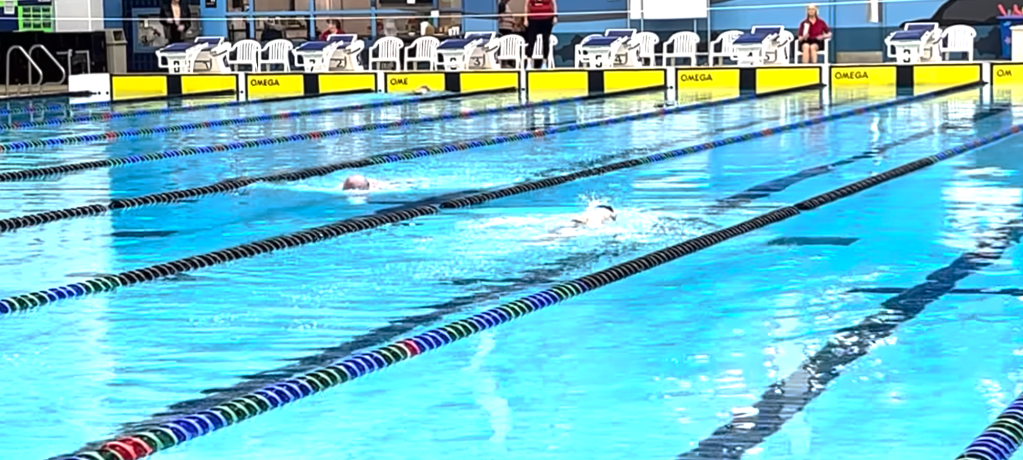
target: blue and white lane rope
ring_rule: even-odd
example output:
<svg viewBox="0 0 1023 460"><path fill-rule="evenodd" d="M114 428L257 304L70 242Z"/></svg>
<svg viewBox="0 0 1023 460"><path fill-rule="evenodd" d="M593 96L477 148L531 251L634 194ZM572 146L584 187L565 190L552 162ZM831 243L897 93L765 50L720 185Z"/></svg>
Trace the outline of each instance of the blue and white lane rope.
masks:
<svg viewBox="0 0 1023 460"><path fill-rule="evenodd" d="M340 360L328 366L275 383L213 407L151 426L143 427L102 443L98 449L81 451L60 460L137 460L331 388L505 323L713 246L725 241L791 218L978 148L1021 132L1022 124L1009 128L830 191L789 206L783 207L724 229L706 234L591 274L570 281L397 342Z"/></svg>
<svg viewBox="0 0 1023 460"><path fill-rule="evenodd" d="M183 199L192 198L240 189L259 182L272 182L295 181L331 174L338 171L409 160L532 139L572 131L623 122L621 116L581 123L574 123L548 128L436 146L417 148L371 156L360 159L347 161L254 177L237 177L223 180L214 184L186 189L150 194L144 196L114 199L105 204L100 203L0 219L0 233L41 225L52 222L80 217L101 215L114 210L130 209L143 206L178 202ZM688 111L726 103L730 100L684 106Z"/></svg>
<svg viewBox="0 0 1023 460"><path fill-rule="evenodd" d="M33 309L60 300L111 291L117 288L156 280L177 274L335 238L339 236L438 213L442 210L471 206L497 199L566 183L580 179L696 153L845 118L909 102L910 98L905 98L784 125L683 148L618 162L559 176L517 184L428 205L378 212L372 215L353 218L237 246L156 265L78 282L63 286L16 296L0 300L0 315ZM931 98L943 91L913 97L917 100Z"/></svg>
<svg viewBox="0 0 1023 460"><path fill-rule="evenodd" d="M186 106L166 107L150 109L142 109L119 112L89 114L67 117L45 119L36 121L14 122L6 124L0 124L0 132L43 127L49 128L62 126L67 124L114 120L155 115L166 115L170 114L188 112L260 105L269 103L282 102L282 99L258 99L260 100L242 101L235 100L215 103Z"/></svg>
<svg viewBox="0 0 1023 460"><path fill-rule="evenodd" d="M0 182L16 181L102 168L116 167L193 155L234 151L252 148L336 137L344 135L410 126L440 121L469 118L482 115L490 115L578 102L598 98L594 96L579 97L538 102L445 114L420 118L401 119L390 122L381 122L345 128L317 131L213 145L167 150L159 152L37 168L0 172ZM614 117L593 123L603 122L607 124L620 123L691 111L712 106L792 92L790 89L782 92L747 96L664 109L621 117ZM547 129L559 132L566 132L584 128L579 124L570 124L564 129L555 127ZM613 97L617 94L607 94L600 97ZM505 139L509 141L518 139Z"/></svg>
<svg viewBox="0 0 1023 460"><path fill-rule="evenodd" d="M483 93L463 93L421 97L393 99L360 104L267 114L249 116L144 128L136 128L87 134L53 137L22 141L0 142L0 152L23 151L43 147L53 147L65 145L87 144L122 139L145 137L174 132L187 132L218 127L230 126L304 117L309 116L343 113L354 111L408 105L474 95ZM489 91L484 94L494 93Z"/></svg>

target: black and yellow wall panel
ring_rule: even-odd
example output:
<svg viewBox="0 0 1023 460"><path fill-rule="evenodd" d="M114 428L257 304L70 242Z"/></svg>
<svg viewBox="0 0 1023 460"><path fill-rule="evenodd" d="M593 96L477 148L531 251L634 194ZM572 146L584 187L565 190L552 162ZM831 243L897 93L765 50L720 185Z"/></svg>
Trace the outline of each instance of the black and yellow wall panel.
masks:
<svg viewBox="0 0 1023 460"><path fill-rule="evenodd" d="M968 62L946 62L909 65L883 64L869 65L832 65L830 69L829 82L832 87L873 86L893 86L905 89L917 89L922 88L930 90L979 82L982 78L983 64Z"/></svg>
<svg viewBox="0 0 1023 460"><path fill-rule="evenodd" d="M753 89L758 93L779 91L821 84L825 82L823 78L823 68L818 66L788 66L784 67L764 67L753 69L741 69L742 71L755 70ZM748 84L744 85L744 80L740 74L740 88L748 89Z"/></svg>
<svg viewBox="0 0 1023 460"><path fill-rule="evenodd" d="M234 74L214 75L170 75L167 77L171 95L189 95L209 93L231 92L235 94L238 90L238 76ZM180 79L180 92L176 94L173 89L175 79Z"/></svg>
<svg viewBox="0 0 1023 460"><path fill-rule="evenodd" d="M717 90L724 90L729 91L733 89L738 93L740 86L740 69L736 68L720 69L697 69L679 68L676 72L676 82L679 93L694 91Z"/></svg>
<svg viewBox="0 0 1023 460"><path fill-rule="evenodd" d="M446 86L445 73L439 72L410 72L406 73L384 73L385 85L385 91L389 93L411 92L422 87L426 87L433 91L443 91Z"/></svg>
<svg viewBox="0 0 1023 460"><path fill-rule="evenodd" d="M371 92L377 90L377 74L370 72L351 73L334 73L316 74L317 91L312 94L331 94L361 92ZM310 89L307 81L306 94L310 94Z"/></svg>
<svg viewBox="0 0 1023 460"><path fill-rule="evenodd" d="M142 99L162 98L186 95L213 94L233 94L238 92L238 76L234 74L182 75L168 75L111 75L111 98L116 101Z"/></svg>
<svg viewBox="0 0 1023 460"><path fill-rule="evenodd" d="M283 73L279 74L259 73L261 74L246 74L245 77L247 98L251 100L302 96L308 94L318 94L315 91L306 92L306 74L287 74ZM313 73L311 76L316 77Z"/></svg>
<svg viewBox="0 0 1023 460"><path fill-rule="evenodd" d="M1023 64L1007 63L993 63L991 71L991 82L994 86L1023 85Z"/></svg>
<svg viewBox="0 0 1023 460"><path fill-rule="evenodd" d="M591 94L595 86L599 86L603 93L613 93L665 87L667 83L667 72L663 69L612 69L601 71L592 71L589 78ZM594 81L593 74L602 77L602 81Z"/></svg>
<svg viewBox="0 0 1023 460"><path fill-rule="evenodd" d="M664 69L627 69L585 70L581 69L563 70L554 69L529 71L526 76L527 93L529 100L537 100L595 95L650 89L662 88L668 83L668 72Z"/></svg>
<svg viewBox="0 0 1023 460"><path fill-rule="evenodd" d="M520 74L516 71L473 71L471 72L387 72L383 74L384 88L386 92L393 93L411 92L423 87L428 87L431 91L466 92L473 92L503 90L514 90L520 87Z"/></svg>
<svg viewBox="0 0 1023 460"><path fill-rule="evenodd" d="M515 71L481 71L477 72L462 72L458 73L458 88L447 87L446 90L454 92L467 92L465 93L484 91L507 90L516 90L521 86L520 77L520 73Z"/></svg>
<svg viewBox="0 0 1023 460"><path fill-rule="evenodd" d="M589 94L589 72L585 70L547 70L545 71L533 71L527 72L527 97L532 100L560 97L562 98L584 96Z"/></svg>
<svg viewBox="0 0 1023 460"><path fill-rule="evenodd" d="M938 63L934 64L919 64L907 67L901 65L897 70L901 72L912 71L912 85L898 85L901 86L916 86L947 87L979 82L982 77L982 63Z"/></svg>
<svg viewBox="0 0 1023 460"><path fill-rule="evenodd" d="M851 87L874 86L895 86L897 79L897 70L895 65L862 65L848 66L840 65L830 67L830 72L829 79L831 87Z"/></svg>
<svg viewBox="0 0 1023 460"><path fill-rule="evenodd" d="M168 87L168 75L111 75L111 99L115 101L137 99L165 97L169 96Z"/></svg>

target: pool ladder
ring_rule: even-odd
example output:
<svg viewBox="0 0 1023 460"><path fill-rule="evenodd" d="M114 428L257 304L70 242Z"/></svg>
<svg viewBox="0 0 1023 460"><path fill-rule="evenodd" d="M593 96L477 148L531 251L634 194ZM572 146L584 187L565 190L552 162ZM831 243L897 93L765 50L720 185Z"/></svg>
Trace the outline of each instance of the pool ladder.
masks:
<svg viewBox="0 0 1023 460"><path fill-rule="evenodd" d="M32 93L32 87L35 86L37 94L42 94L45 75L41 68L32 57L32 54L37 51L42 51L54 64L61 73L62 77L57 85L63 85L67 79L67 71L47 48L41 44L35 44L27 50L18 44L8 49L6 56L6 70L4 96L9 96L11 87L10 80L12 67L11 62L12 55L16 50L26 59L29 65L27 67L27 85L18 85L15 96L20 95L22 86L27 86L28 95ZM38 75L38 79L33 86L33 68Z"/></svg>

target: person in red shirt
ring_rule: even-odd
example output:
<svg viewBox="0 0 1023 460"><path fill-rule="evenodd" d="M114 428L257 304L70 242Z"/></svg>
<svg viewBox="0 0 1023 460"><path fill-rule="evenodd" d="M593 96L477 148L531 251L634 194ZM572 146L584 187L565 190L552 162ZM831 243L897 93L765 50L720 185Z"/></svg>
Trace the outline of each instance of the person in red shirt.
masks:
<svg viewBox="0 0 1023 460"><path fill-rule="evenodd" d="M542 45L545 49L539 54L544 57L538 61L534 62L534 68L540 68L548 55L547 49L550 45L553 26L557 23L557 5L556 0L526 0L526 20L525 18L527 50L526 48L526 57L531 59L534 54L534 49L538 37L542 37Z"/></svg>
<svg viewBox="0 0 1023 460"><path fill-rule="evenodd" d="M799 26L798 35L804 63L816 63L819 50L823 49L824 45L824 40L831 37L831 33L829 27L823 20L818 17L818 10L816 4L811 4L807 6L807 17L803 20Z"/></svg>
<svg viewBox="0 0 1023 460"><path fill-rule="evenodd" d="M326 41L329 36L335 34L345 34L341 27L340 21L336 19L329 19L328 22L328 26L325 30L320 33L319 37L319 41Z"/></svg>

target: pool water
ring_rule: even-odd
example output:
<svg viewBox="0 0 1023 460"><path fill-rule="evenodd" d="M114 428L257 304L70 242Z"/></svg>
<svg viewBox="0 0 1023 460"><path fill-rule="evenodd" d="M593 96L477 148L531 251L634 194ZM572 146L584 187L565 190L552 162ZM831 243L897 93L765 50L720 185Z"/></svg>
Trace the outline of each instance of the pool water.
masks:
<svg viewBox="0 0 1023 460"><path fill-rule="evenodd" d="M846 458L953 459L1023 388L1023 335L1017 322L1023 257L1011 237L988 266L966 269L955 260L1023 227L1022 137L1014 136L589 293L155 455L167 459L355 459L454 458L607 459L740 458L773 460ZM1021 123L1012 94L974 88L576 181L286 250L0 317L0 402L0 458L54 458L174 416L191 414L277 381L499 305L563 282L739 222ZM55 222L2 234L0 299L191 256L431 199L550 177L866 106L895 97L886 93L821 94L812 90L375 166L298 181L258 184L227 193ZM171 159L0 184L0 219L210 184L230 178L305 168L410 148L453 143L652 110L664 95L655 93L604 98L324 139ZM515 104L514 96L498 94L2 154L0 172ZM359 104L388 98L365 94L277 102L3 132L0 142ZM751 414L769 386L827 371L827 389L799 387L763 432L712 433ZM852 362L833 368L817 352L868 317L880 315L899 327ZM596 201L615 207L618 220L601 228L564 232L558 230ZM369 194L341 191L343 178L356 172L383 183ZM898 317L903 303L923 310L911 318ZM106 109L121 112L141 107L117 105Z"/></svg>

